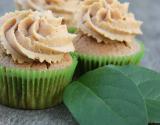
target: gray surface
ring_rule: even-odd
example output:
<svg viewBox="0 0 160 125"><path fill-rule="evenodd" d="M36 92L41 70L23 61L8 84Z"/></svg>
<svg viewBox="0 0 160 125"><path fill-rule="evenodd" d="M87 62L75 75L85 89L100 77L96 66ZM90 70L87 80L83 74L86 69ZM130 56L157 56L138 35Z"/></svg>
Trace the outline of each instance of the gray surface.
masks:
<svg viewBox="0 0 160 125"><path fill-rule="evenodd" d="M146 54L142 62L142 65L146 66L146 67L160 71L160 20L160 0L129 0L131 3L131 8L135 13L137 18L144 21L143 28L144 35L139 37L140 40L144 41L146 50ZM0 106L0 125L77 125L68 111L64 106L65 105L61 105L54 108L46 110L38 111L28 111L12 109L2 106ZM0 12L1 16L4 12L14 9L14 5L12 0L0 0Z"/></svg>

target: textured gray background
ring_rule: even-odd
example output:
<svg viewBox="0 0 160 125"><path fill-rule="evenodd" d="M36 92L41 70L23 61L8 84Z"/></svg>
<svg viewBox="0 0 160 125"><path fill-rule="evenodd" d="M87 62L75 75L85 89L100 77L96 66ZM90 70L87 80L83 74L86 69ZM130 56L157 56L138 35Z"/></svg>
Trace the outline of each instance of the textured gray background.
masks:
<svg viewBox="0 0 160 125"><path fill-rule="evenodd" d="M160 19L160 0L129 0L131 3L131 7L130 9L135 13L137 18L143 21L144 21L143 27L143 32L144 32L143 36L138 37L140 40L144 41L146 52L145 56L142 62L142 65L155 70L160 71ZM0 105L0 125L77 125L71 115L65 107L64 105L61 105L51 109L39 111L28 111L12 109L5 107ZM0 0L0 15L2 15L6 12L12 10L14 10L14 4L12 0ZM123 1L127 1L127 0L123 0Z"/></svg>

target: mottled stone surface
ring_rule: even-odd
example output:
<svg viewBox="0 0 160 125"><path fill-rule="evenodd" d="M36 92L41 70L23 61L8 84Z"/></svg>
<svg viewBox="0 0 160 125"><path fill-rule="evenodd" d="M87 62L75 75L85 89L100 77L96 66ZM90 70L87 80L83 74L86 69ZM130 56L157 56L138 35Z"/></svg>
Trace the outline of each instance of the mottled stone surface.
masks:
<svg viewBox="0 0 160 125"><path fill-rule="evenodd" d="M135 12L137 18L144 21L143 27L144 35L139 37L140 40L144 41L146 52L145 56L142 62L142 65L146 66L146 67L160 71L160 20L160 0L129 0L131 3L131 10ZM77 125L75 121L73 119L71 115L65 107L64 105L61 105L54 108L46 110L38 111L28 111L12 109L9 108L4 106L0 106L0 125ZM0 0L0 13L1 15L8 11L13 10L14 10L14 4L12 0ZM127 1L127 0L123 0L123 1Z"/></svg>

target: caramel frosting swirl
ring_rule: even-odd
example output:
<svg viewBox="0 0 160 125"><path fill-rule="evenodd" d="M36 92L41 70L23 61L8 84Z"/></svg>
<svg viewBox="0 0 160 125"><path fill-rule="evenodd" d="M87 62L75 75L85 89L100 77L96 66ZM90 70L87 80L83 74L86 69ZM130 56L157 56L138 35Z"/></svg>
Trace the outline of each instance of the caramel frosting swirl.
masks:
<svg viewBox="0 0 160 125"><path fill-rule="evenodd" d="M81 8L79 13L81 20L79 24L79 27L81 31L85 34L94 38L97 39L97 42L105 42L109 40L121 42L129 42L133 40L136 35L141 34L142 34L140 27L142 23L142 22L136 20L133 13L129 13L128 10L129 4L127 3L121 3L117 0L84 0L81 5Z"/></svg>
<svg viewBox="0 0 160 125"><path fill-rule="evenodd" d="M56 63L62 61L65 54L74 51L74 47L72 41L75 37L75 35L68 33L66 25L62 25L62 18L58 18L53 16L52 12L48 11L40 12L28 10L29 11L17 11L9 13L0 18L0 43L4 48L6 50L6 54L7 54L11 55L14 61L20 63L28 62L33 61L45 62L52 63Z"/></svg>
<svg viewBox="0 0 160 125"><path fill-rule="evenodd" d="M81 0L15 0L17 7L17 8L21 10L25 9L40 10L38 11L43 10L51 10L55 15L63 17L66 24L70 26L70 25L74 25L76 24L75 13L79 5L80 1Z"/></svg>

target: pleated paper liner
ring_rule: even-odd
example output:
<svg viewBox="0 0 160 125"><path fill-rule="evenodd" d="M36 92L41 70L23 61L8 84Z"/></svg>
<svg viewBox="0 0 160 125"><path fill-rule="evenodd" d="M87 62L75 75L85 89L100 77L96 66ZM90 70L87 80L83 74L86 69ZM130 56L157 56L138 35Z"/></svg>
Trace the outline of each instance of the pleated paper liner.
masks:
<svg viewBox="0 0 160 125"><path fill-rule="evenodd" d="M60 103L61 103L62 99L63 90L72 79L77 63L77 60L74 56L72 65L67 67L63 69L55 70L38 71L21 69L12 68L8 68L1 66L0 67L0 103L7 106L16 108L29 109L42 109L52 107Z"/></svg>
<svg viewBox="0 0 160 125"><path fill-rule="evenodd" d="M77 52L73 53L77 56L78 60L78 64L76 74L76 76L82 75L82 74L94 69L107 65L114 64L112 65L117 65L122 66L120 65L135 64L139 64L141 60L144 55L144 46L141 42L140 44L141 48L137 53L131 55L123 56L98 56L83 54L81 54Z"/></svg>

